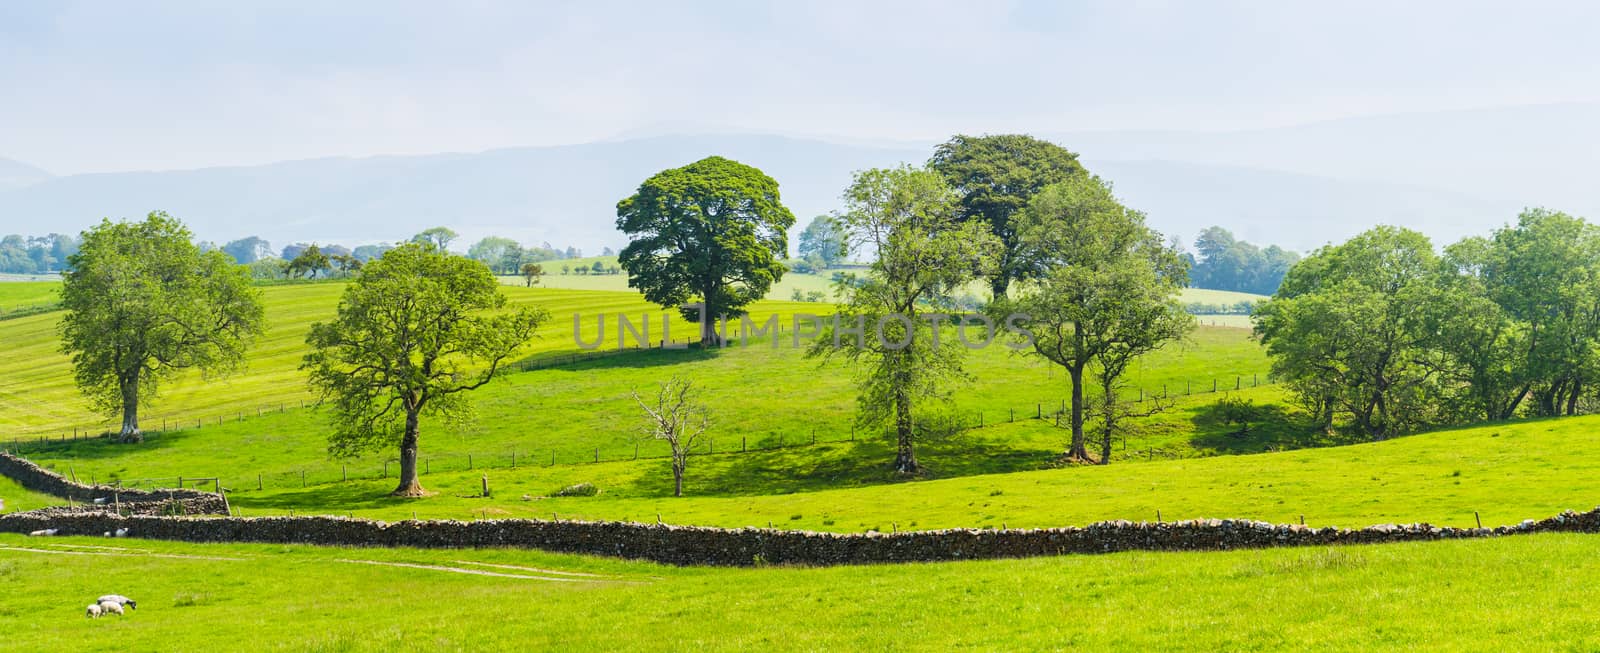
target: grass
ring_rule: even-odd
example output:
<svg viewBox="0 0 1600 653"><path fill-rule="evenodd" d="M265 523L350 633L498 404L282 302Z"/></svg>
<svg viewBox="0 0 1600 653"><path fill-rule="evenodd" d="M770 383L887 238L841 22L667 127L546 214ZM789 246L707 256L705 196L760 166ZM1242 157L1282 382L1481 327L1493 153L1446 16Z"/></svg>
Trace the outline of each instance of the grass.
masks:
<svg viewBox="0 0 1600 653"><path fill-rule="evenodd" d="M1441 650L1590 650L1600 645L1588 609L1600 599L1600 586L1576 580L1600 575L1600 538L1563 534L1431 543L1194 553L1141 553L892 566L726 569L679 568L518 550L379 550L277 545L201 545L130 540L0 537L0 648L15 650L212 650L375 651L402 648L441 650L1055 650L1210 650L1419 648ZM84 619L83 604L106 591L133 596L141 606L123 618ZM469 568L538 578L506 578L459 573ZM449 570L393 566L389 563L441 566Z"/></svg>
<svg viewBox="0 0 1600 653"><path fill-rule="evenodd" d="M757 345L713 351L694 350L633 352L562 367L510 374L469 395L476 417L463 425L425 421L422 452L432 471L466 470L470 454L474 468L509 467L514 451L524 465L587 461L632 458L636 446L645 457L666 454L664 444L638 440L639 412L629 392L647 393L668 374L680 374L699 382L714 423L708 444L724 452L744 447L761 448L811 441L837 442L851 439L856 397L850 370L838 363L823 365L792 348ZM311 484L382 474L383 461L396 455L388 449L351 461L330 461L326 454L327 417L315 411L293 409L149 435L145 444L128 446L101 439L28 446L28 457L84 479L166 479L223 476L225 485L243 490L263 485L299 488L302 470ZM1041 468L1063 449L1066 433L1047 420L1030 419L1058 407L1067 389L1062 375L1051 366L998 345L973 352L969 362L975 381L953 396L950 406L924 415L929 422L950 421L974 427L981 416L986 427L957 438L930 438L924 456L943 477ZM1208 393L1219 374L1222 389L1259 380L1267 365L1259 347L1238 330L1203 329L1185 345L1152 356L1132 373L1130 392ZM1225 436L1229 428L1206 418L1217 395L1197 394L1169 413L1140 425L1127 446L1133 450L1156 449L1164 456L1187 456L1314 444L1279 429L1248 440ZM804 470L826 466L830 483L878 482L880 461L889 457L884 440L862 429L855 446L813 449L810 458L768 470L772 476L799 478ZM1268 403L1276 401L1276 389L1258 388L1253 395Z"/></svg>
<svg viewBox="0 0 1600 653"><path fill-rule="evenodd" d="M960 464L979 465L1010 439L1002 427L990 439L932 448L928 460L950 476L911 482L897 480L886 472L888 443L856 443L693 458L683 498L672 498L668 465L663 460L432 473L421 480L438 495L420 500L386 498L393 481L379 479L235 493L232 504L250 515L316 512L387 518L549 517L648 521L733 527L760 526L843 532L979 527L1052 527L1115 519L1146 520L1232 517L1350 527L1417 522L1459 526L1475 525L1475 511L1488 527L1548 516L1566 509L1587 510L1600 502L1600 417L1580 417L1442 431L1376 443L1257 454L1154 461L1126 461L1108 466L960 475ZM559 488L587 481L602 491L595 497L551 497ZM482 475L490 478L493 498L479 498Z"/></svg>
<svg viewBox="0 0 1600 653"><path fill-rule="evenodd" d="M43 312L55 306L59 301L59 290L62 285L58 282L36 281L20 281L16 282L0 282L0 319L10 319L17 316Z"/></svg>
<svg viewBox="0 0 1600 653"><path fill-rule="evenodd" d="M0 499L5 505L0 509L0 513L19 512L27 511L45 507L65 504L65 501L51 496L25 489L8 477L0 475Z"/></svg>
<svg viewBox="0 0 1600 653"><path fill-rule="evenodd" d="M231 376L207 379L192 371L164 384L156 401L142 413L144 426L157 428L165 417L174 424L251 413L270 406L294 406L314 398L298 368L304 349L304 338L311 322L332 319L344 283L318 283L262 288L267 318L265 332L249 352L245 369ZM73 384L69 358L60 352L57 327L60 311L0 322L0 342L5 343L7 356L0 360L0 432L11 438L32 434L60 435L74 431L100 432L112 423L94 410ZM544 306L553 316L525 351L530 357L578 351L572 336L572 315L582 313L585 337L594 335L596 313L652 316L653 338L660 338L660 309L634 294L507 287L503 289L514 304ZM761 301L751 311L758 321L771 313L817 312L817 305ZM674 317L673 338L691 335L693 330Z"/></svg>

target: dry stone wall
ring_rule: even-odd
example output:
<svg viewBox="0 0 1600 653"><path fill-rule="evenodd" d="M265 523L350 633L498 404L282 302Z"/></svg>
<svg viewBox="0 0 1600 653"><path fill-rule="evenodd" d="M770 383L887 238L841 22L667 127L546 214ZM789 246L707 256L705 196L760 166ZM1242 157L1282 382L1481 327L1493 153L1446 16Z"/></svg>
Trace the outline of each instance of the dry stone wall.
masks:
<svg viewBox="0 0 1600 653"><path fill-rule="evenodd" d="M244 542L435 548L488 547L526 547L552 551L649 560L668 564L737 566L767 563L825 565L945 561L1145 550L1150 551L1209 550L1441 540L1546 532L1600 532L1599 508L1585 513L1565 512L1551 518L1491 529L1440 527L1425 525L1380 525L1360 529L1318 528L1243 520L1197 520L1161 523L1115 521L1070 528L989 530L965 529L887 533L844 534L764 529L727 529L632 523L524 520L386 522L338 517L208 518L116 515L101 513L71 514L18 513L0 516L0 531L25 533L50 529L61 535L96 535L125 529L129 537L198 542Z"/></svg>
<svg viewBox="0 0 1600 653"><path fill-rule="evenodd" d="M27 489L84 504L87 509L99 508L103 509L120 508L123 513L146 514L228 514L227 503L221 495L189 489L179 489L152 491L130 489L107 485L88 485L74 482L33 462L6 452L0 452L0 474L10 478Z"/></svg>

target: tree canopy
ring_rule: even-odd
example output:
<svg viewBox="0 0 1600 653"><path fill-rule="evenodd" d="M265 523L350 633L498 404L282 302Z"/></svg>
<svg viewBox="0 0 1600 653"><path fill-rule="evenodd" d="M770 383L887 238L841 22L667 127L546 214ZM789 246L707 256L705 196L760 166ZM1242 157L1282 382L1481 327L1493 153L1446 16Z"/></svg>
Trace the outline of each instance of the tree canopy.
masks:
<svg viewBox="0 0 1600 653"><path fill-rule="evenodd" d="M928 165L941 174L958 193L962 219L984 223L1003 245L997 265L989 278L993 297L1003 297L1012 282L1025 276L1028 272L1025 261L1018 256L1019 232L1013 219L1044 187L1086 174L1075 154L1058 145L1026 135L1009 134L982 136L958 135L937 147Z"/></svg>
<svg viewBox="0 0 1600 653"><path fill-rule="evenodd" d="M123 415L119 438L128 443L142 440L137 411L154 397L161 381L184 369L196 368L207 373L223 373L242 363L245 349L262 328L263 312L258 292L250 286L247 272L222 251L201 252L191 241L191 233L182 223L162 212L151 212L143 222L103 222L83 234L81 249L69 258L73 269L65 275L61 301L67 312L61 322L62 350L72 356L76 383L98 408Z"/></svg>
<svg viewBox="0 0 1600 653"><path fill-rule="evenodd" d="M460 395L490 382L512 354L529 339L548 315L543 309L524 308L508 311L494 275L480 262L451 255L433 247L414 243L400 246L364 266L359 276L345 289L334 321L313 324L306 340L313 350L305 356L302 368L309 371L311 385L333 404L334 430L330 437L330 451L340 456L365 450L397 446L400 454L400 480L395 496L422 496L417 467L421 416L463 417L466 406Z"/></svg>
<svg viewBox="0 0 1600 653"><path fill-rule="evenodd" d="M714 155L680 168L667 169L642 182L635 194L617 203L617 228L632 239L619 255L620 266L630 274L629 285L642 291L647 300L668 308L681 307L694 300L702 306L682 308L684 318L701 323L701 342L716 342L715 321L741 315L746 305L763 297L786 270L781 261L788 251L787 232L796 219L781 202L777 182L758 169Z"/></svg>
<svg viewBox="0 0 1600 653"><path fill-rule="evenodd" d="M853 245L861 245L878 253L864 278L842 277L836 285L844 298L832 326L813 343L810 356L841 355L858 367L858 424L865 426L892 425L898 448L892 469L905 475L921 471L915 455L915 413L921 402L948 396L952 383L967 378L962 368L965 350L955 322L947 322L941 338L938 326L952 317L936 311L947 302L950 293L991 268L1001 244L981 223L959 221L956 195L939 174L927 170L902 167L861 171L844 195L846 210L836 220Z"/></svg>
<svg viewBox="0 0 1600 653"><path fill-rule="evenodd" d="M1070 417L1071 441L1065 455L1073 460L1089 460L1085 431L1087 372L1099 371L1102 406L1114 410L1115 394L1122 373L1134 359L1182 337L1193 327L1193 318L1184 312L1174 297L1187 281L1186 261L1154 230L1145 225L1143 214L1125 207L1100 179L1085 175L1046 187L1034 197L1016 221L1019 264L1031 270L1012 298L1000 297L989 306L992 313L1026 315L1031 353L1065 368L1070 385ZM1106 463L1110 436L1106 434L1099 463ZM1116 415L1108 411L1103 415L1114 422Z"/></svg>
<svg viewBox="0 0 1600 653"><path fill-rule="evenodd" d="M848 252L847 237L839 223L833 216L819 215L814 218L800 234L797 251L800 257L808 261L815 261L813 267L829 268L843 261Z"/></svg>
<svg viewBox="0 0 1600 653"><path fill-rule="evenodd" d="M1191 271L1191 279L1193 287L1268 295L1275 293L1288 270L1301 258L1297 254L1272 245L1264 249L1245 241L1237 240L1231 232L1221 227L1214 226L1202 231L1194 243L1198 254Z"/></svg>
<svg viewBox="0 0 1600 653"><path fill-rule="evenodd" d="M449 245L460 236L454 230L441 226L426 229L413 236L409 242L430 246L442 252L448 251Z"/></svg>

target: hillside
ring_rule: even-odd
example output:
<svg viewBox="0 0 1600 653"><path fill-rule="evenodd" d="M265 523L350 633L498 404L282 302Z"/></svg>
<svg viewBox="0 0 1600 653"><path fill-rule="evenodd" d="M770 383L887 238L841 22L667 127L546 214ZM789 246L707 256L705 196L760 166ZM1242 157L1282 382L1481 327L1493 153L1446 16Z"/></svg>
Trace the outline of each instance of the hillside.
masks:
<svg viewBox="0 0 1600 653"><path fill-rule="evenodd" d="M304 352L304 338L312 322L332 319L343 285L335 282L266 287L263 292L267 321L263 335L250 350L245 369L227 378L203 379L199 373L187 373L163 385L159 400L142 414L147 428L159 428L164 418L176 426L179 421L206 420L314 400L298 367ZM100 432L108 422L92 411L73 384L69 358L59 351L59 311L0 321L0 342L6 343L7 356L0 360L0 426L9 438L43 434L58 436L75 430ZM659 321L662 311L633 293L610 293L506 286L503 290L515 305L539 305L551 311L551 318L525 350L525 357L577 352L571 322L575 313L584 315L585 339L593 339L596 314L641 316L647 314ZM762 302L752 307L755 318L761 321L774 312L818 312L817 305ZM674 317L673 338L683 338L693 332ZM652 340L661 337L658 321Z"/></svg>

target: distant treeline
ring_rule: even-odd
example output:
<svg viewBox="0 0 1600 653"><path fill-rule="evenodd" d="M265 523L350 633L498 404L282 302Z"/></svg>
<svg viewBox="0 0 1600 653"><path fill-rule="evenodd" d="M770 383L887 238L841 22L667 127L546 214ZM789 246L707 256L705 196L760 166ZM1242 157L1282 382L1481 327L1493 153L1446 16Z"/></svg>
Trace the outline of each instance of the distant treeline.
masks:
<svg viewBox="0 0 1600 653"><path fill-rule="evenodd" d="M1300 255L1273 245L1262 248L1248 242L1236 239L1227 229L1215 226L1202 231L1194 243L1196 254L1186 254L1190 262L1190 287L1268 295L1276 292L1288 270L1300 259Z"/></svg>
<svg viewBox="0 0 1600 653"><path fill-rule="evenodd" d="M253 277L264 280L308 278L337 278L358 270L361 265L378 258L396 246L388 243L361 245L352 249L339 244L324 244L297 242L275 250L269 242L255 235L219 245L209 242L199 243L202 250L219 249L251 269ZM581 249L569 246L561 249L546 242L536 246L525 247L510 238L491 236L479 240L468 248L465 255L469 258L482 261L498 274L519 274L525 264L584 257ZM413 236L409 242L426 242L447 250L458 237L454 231L443 227L435 227ZM602 255L613 255L609 246Z"/></svg>
<svg viewBox="0 0 1600 653"><path fill-rule="evenodd" d="M67 259L78 250L78 241L75 236L52 233L45 236L29 237L13 234L0 239L0 273L17 274L44 274L61 271L67 268Z"/></svg>

